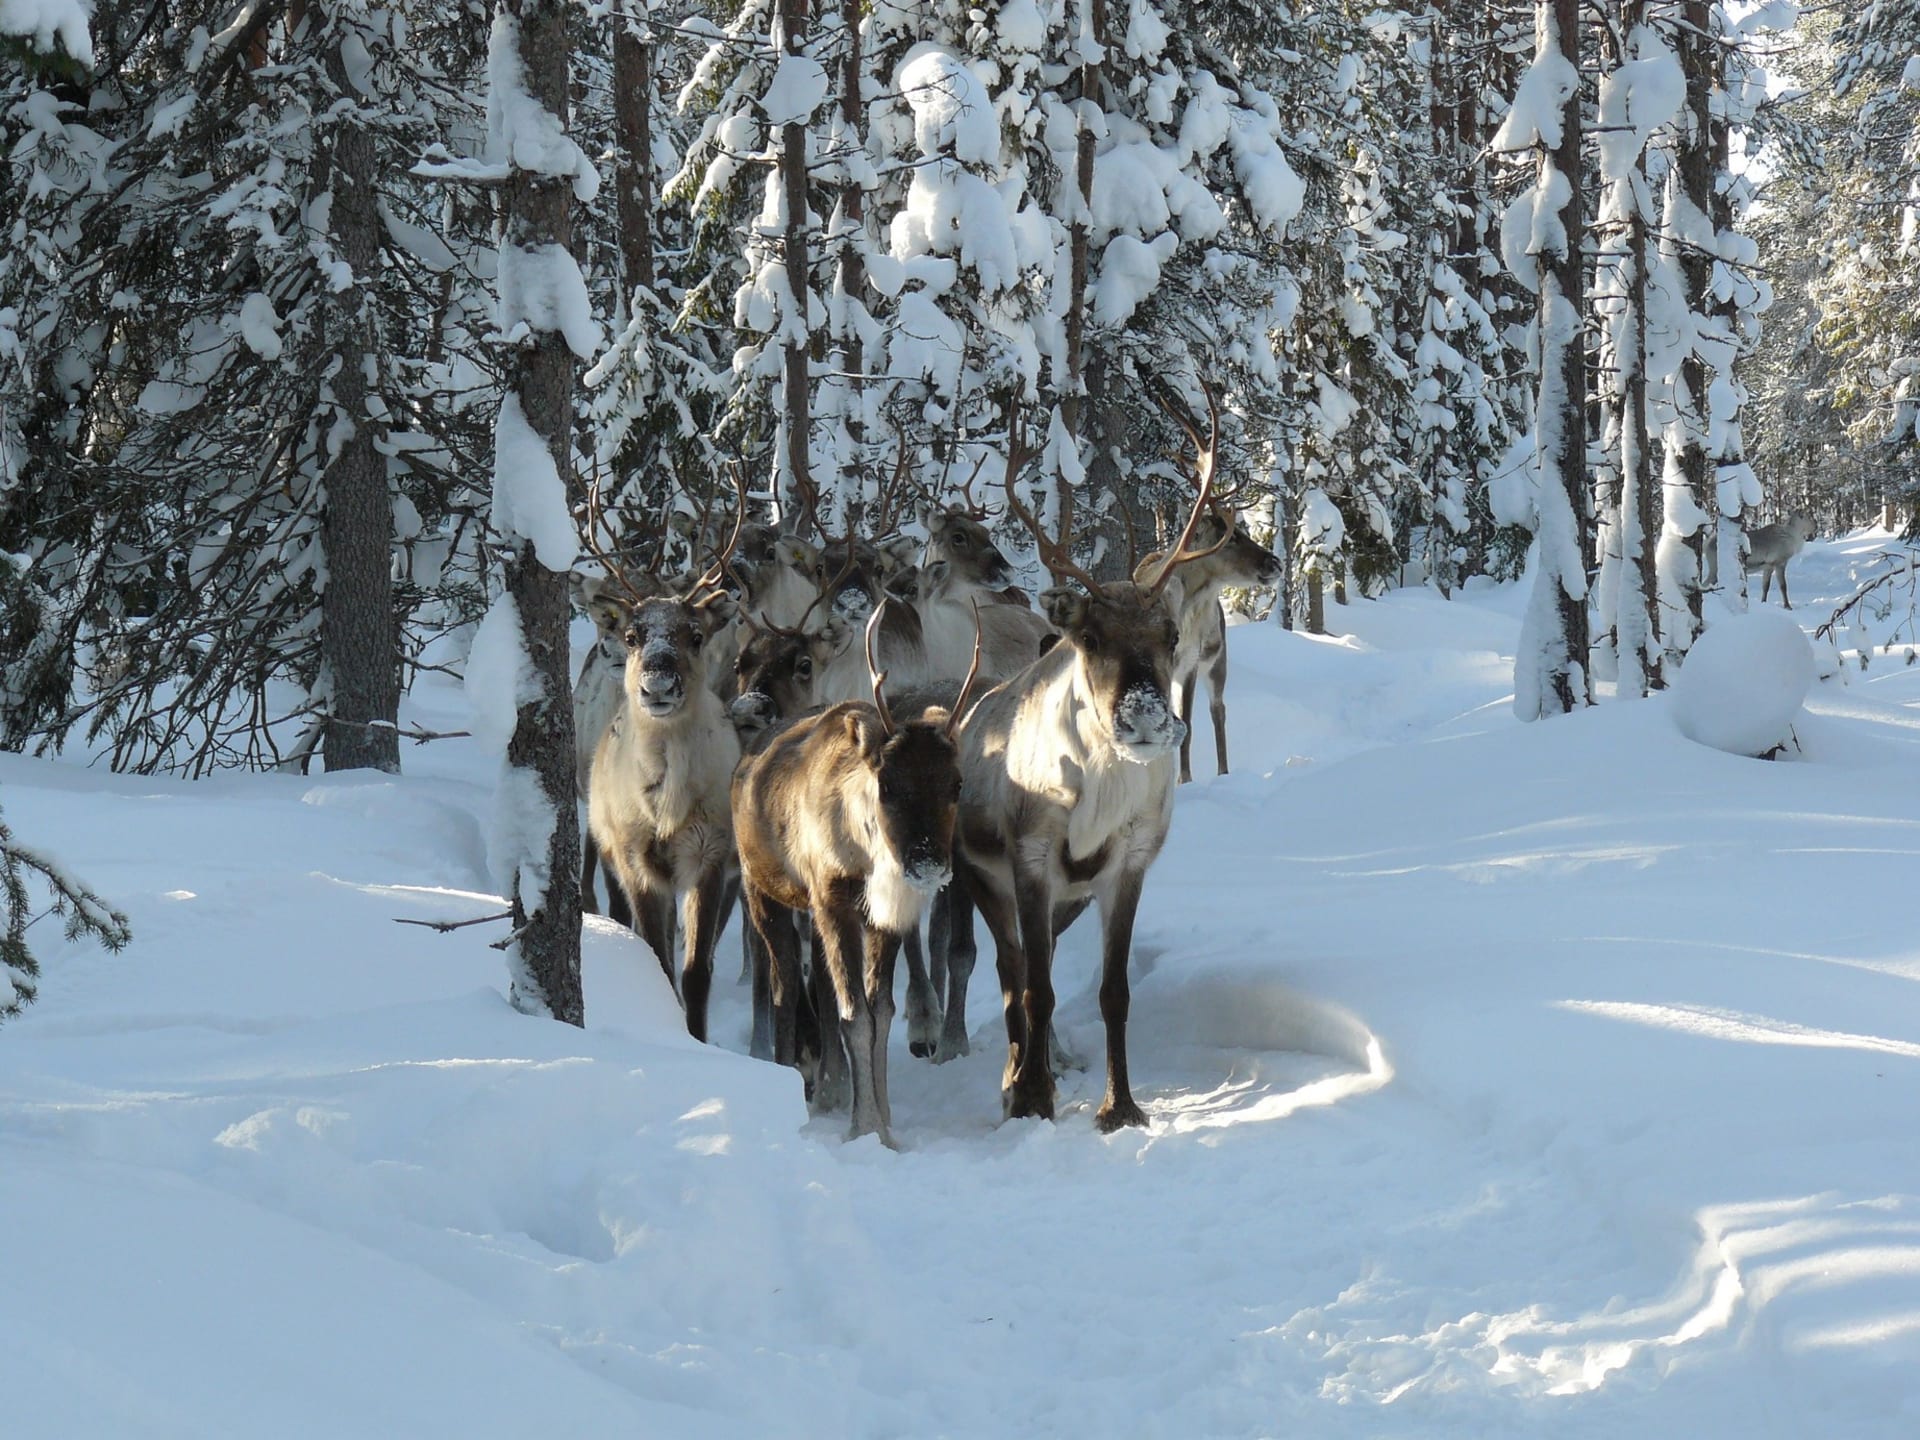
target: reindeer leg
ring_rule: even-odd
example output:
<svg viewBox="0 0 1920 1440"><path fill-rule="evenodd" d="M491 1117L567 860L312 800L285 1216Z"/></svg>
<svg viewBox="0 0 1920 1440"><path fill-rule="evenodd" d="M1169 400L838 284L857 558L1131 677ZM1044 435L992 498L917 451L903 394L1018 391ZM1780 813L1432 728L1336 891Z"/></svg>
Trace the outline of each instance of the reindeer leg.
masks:
<svg viewBox="0 0 1920 1440"><path fill-rule="evenodd" d="M684 901L685 956L682 985L689 1034L705 1044L708 1037L708 1006L713 974L713 960L720 926L721 902L728 881L723 872L716 868L703 873Z"/></svg>
<svg viewBox="0 0 1920 1440"><path fill-rule="evenodd" d="M812 954L809 982L818 1027L821 1058L814 1093L814 1113L825 1114L848 1107L852 1096L852 1083L848 1058L842 1037L842 1013L818 919L811 926L810 942Z"/></svg>
<svg viewBox="0 0 1920 1440"><path fill-rule="evenodd" d="M876 1132L887 1138L876 1095L873 1062L875 1016L868 999L867 944L856 897L844 882L835 882L827 895L816 896L815 912L840 1021L840 1029L850 1059L852 1084L852 1112L849 1139Z"/></svg>
<svg viewBox="0 0 1920 1440"><path fill-rule="evenodd" d="M1049 1053L1051 1070L1056 1080L1070 1072L1085 1072L1089 1066L1089 1058L1069 1044L1056 1023L1049 1026ZM1053 937L1056 949L1059 936L1084 913L1091 901L1083 898L1056 906L1053 917Z"/></svg>
<svg viewBox="0 0 1920 1440"><path fill-rule="evenodd" d="M750 1045L751 1057L783 1064L794 1064L791 1015L775 1019L782 1000L792 1003L785 975L775 976L776 957L769 931L779 921L770 914L771 902L751 885L743 885L742 897L748 920L743 926L743 944L751 969L753 1018Z"/></svg>
<svg viewBox="0 0 1920 1440"><path fill-rule="evenodd" d="M1010 1106L1015 1076L1022 1068L1028 1049L1027 1017L1023 999L1025 986L1025 959L1021 944L1018 916L1011 896L994 886L988 878L968 869L967 889L995 942L997 968L1001 984L1003 1012L1008 1037L1008 1056L1002 1078L1003 1108ZM958 1013L950 1001L948 1019ZM955 970L950 966L950 980Z"/></svg>
<svg viewBox="0 0 1920 1440"><path fill-rule="evenodd" d="M643 940L653 950L670 985L679 994L676 980L671 916L672 894L653 889L646 877L636 877L634 885L628 889L629 906Z"/></svg>
<svg viewBox="0 0 1920 1440"><path fill-rule="evenodd" d="M928 973L936 999L945 993L947 988L947 956L951 943L950 907L953 882L938 891L928 907L927 933Z"/></svg>
<svg viewBox="0 0 1920 1440"><path fill-rule="evenodd" d="M1051 972L1053 949L1053 912L1044 874L1031 874L1016 855L1014 867L1014 902L1018 918L1025 973L1022 997L1026 1033L1033 1041L1018 1058L1010 1092L1006 1096L1008 1118L1054 1118L1055 1092L1048 1045L1055 1004Z"/></svg>
<svg viewBox="0 0 1920 1440"><path fill-rule="evenodd" d="M1791 610L1791 604L1788 591L1786 567L1784 563L1779 568L1780 586L1783 608Z"/></svg>
<svg viewBox="0 0 1920 1440"><path fill-rule="evenodd" d="M582 914L597 914L595 888L595 878L600 868L599 849L589 827L583 827L582 832L580 887ZM610 906L616 888L611 883L608 887Z"/></svg>
<svg viewBox="0 0 1920 1440"><path fill-rule="evenodd" d="M906 1008L910 1051L916 1058L928 1058L934 1055L940 1022L939 1001L928 972L927 960L917 920L903 937L894 937L904 943L908 973Z"/></svg>
<svg viewBox="0 0 1920 1440"><path fill-rule="evenodd" d="M619 882L614 869L603 861L601 868L608 896L607 911L608 918L630 929L634 928L633 910L629 897Z"/></svg>
<svg viewBox="0 0 1920 1440"><path fill-rule="evenodd" d="M1178 714L1185 728L1181 741L1179 783L1190 783L1193 777L1191 770L1192 724L1198 685L1197 670L1175 681L1179 693L1177 705Z"/></svg>
<svg viewBox="0 0 1920 1440"><path fill-rule="evenodd" d="M892 1133L888 1076L888 1053L891 1024L895 1012L894 995L894 972L902 937L869 928L864 936L866 1001L871 1025L870 1053L868 1064L872 1097L879 1124L878 1134L888 1148L897 1149Z"/></svg>
<svg viewBox="0 0 1920 1440"><path fill-rule="evenodd" d="M1224 641L1220 651L1209 667L1209 691L1211 723L1216 745L1216 773L1222 775L1229 773L1226 725L1227 708L1225 696L1227 673L1227 659Z"/></svg>
<svg viewBox="0 0 1920 1440"><path fill-rule="evenodd" d="M935 1058L937 1064L970 1054L967 1020L967 996L970 979L977 960L973 897L966 883L957 877L936 901L936 906L945 905L935 913L944 919L947 998L941 1033Z"/></svg>
<svg viewBox="0 0 1920 1440"><path fill-rule="evenodd" d="M1126 1126L1145 1126L1147 1119L1131 1096L1127 1062L1126 1029L1130 1005L1128 967L1132 933L1145 872L1124 869L1119 876L1111 894L1103 898L1103 966L1100 1002L1107 1040L1107 1089L1096 1116L1096 1127L1104 1134Z"/></svg>

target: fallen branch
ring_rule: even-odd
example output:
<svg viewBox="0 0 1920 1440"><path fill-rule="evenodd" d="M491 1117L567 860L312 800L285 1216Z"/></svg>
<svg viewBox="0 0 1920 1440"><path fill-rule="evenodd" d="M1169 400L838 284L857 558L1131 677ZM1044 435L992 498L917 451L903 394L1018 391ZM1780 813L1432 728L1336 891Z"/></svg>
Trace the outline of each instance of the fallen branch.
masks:
<svg viewBox="0 0 1920 1440"><path fill-rule="evenodd" d="M439 933L447 933L464 928L511 919L511 911L505 911L458 921L438 921L399 917L394 917L395 923L418 926L431 929Z"/></svg>

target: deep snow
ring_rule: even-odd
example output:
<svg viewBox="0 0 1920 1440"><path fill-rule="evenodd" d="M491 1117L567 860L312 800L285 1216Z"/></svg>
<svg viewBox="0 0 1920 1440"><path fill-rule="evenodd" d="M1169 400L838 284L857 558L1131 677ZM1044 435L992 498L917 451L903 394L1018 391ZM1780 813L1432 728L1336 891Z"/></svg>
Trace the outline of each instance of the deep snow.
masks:
<svg viewBox="0 0 1920 1440"><path fill-rule="evenodd" d="M1415 590L1332 612L1337 639L1233 630L1232 776L1183 788L1168 849L1149 880L1137 939L1133 1076L1153 1128L1103 1139L1091 925L1063 944L1063 1022L1095 1066L1065 1081L1059 1122L998 1123L999 1001L983 955L967 1059L940 1068L894 1055L895 1154L805 1116L795 1076L744 1058L746 990L717 987L714 1048L689 1042L653 959L606 921L590 922L585 1033L513 1013L490 929L439 935L392 919L485 914L489 764L468 741L407 750L407 777L235 777L189 785L0 755L7 820L131 913L136 942L116 957L34 932L46 969L40 1002L0 1033L0 1400L10 1436L663 1434L668 1435L1909 1436L1920 1431L1920 927L1909 899L1920 845L1920 670L1893 656L1812 692L1795 762L1748 761L1683 739L1664 697L1522 727L1511 716L1512 656L1525 592L1510 586L1445 599ZM1808 547L1792 578L1809 626L1885 536ZM407 719L454 729L463 703L451 688L416 698Z"/></svg>

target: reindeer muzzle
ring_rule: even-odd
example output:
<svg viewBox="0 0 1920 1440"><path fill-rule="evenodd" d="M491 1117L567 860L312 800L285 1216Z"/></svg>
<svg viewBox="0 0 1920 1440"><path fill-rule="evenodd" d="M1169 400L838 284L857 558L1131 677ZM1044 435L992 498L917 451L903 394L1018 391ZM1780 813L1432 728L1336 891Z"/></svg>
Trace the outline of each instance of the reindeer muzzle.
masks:
<svg viewBox="0 0 1920 1440"><path fill-rule="evenodd" d="M685 691L684 683L677 671L643 668L639 676L637 700L648 714L657 718L671 714L678 710L684 701Z"/></svg>
<svg viewBox="0 0 1920 1440"><path fill-rule="evenodd" d="M1113 729L1116 746L1125 758L1147 763L1176 751L1186 737L1188 727L1174 712L1163 691L1141 684L1128 691L1115 708Z"/></svg>
<svg viewBox="0 0 1920 1440"><path fill-rule="evenodd" d="M777 710L773 698L762 691L752 691L738 697L729 705L729 718L736 727L756 732L767 728L773 724L777 717Z"/></svg>
<svg viewBox="0 0 1920 1440"><path fill-rule="evenodd" d="M855 625L863 624L873 611L874 599L863 585L850 585L841 589L835 596L832 603L833 611L844 620Z"/></svg>

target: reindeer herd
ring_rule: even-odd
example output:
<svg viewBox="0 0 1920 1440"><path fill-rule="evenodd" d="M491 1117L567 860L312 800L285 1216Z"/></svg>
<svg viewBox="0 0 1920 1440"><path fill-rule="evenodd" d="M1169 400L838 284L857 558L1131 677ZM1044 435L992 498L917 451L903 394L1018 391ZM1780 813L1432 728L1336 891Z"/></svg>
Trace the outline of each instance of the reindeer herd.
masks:
<svg viewBox="0 0 1920 1440"><path fill-rule="evenodd" d="M1002 1088L1007 1117L1054 1115L1055 1065L1068 1061L1053 1033L1055 940L1092 903L1100 912L1108 1084L1096 1118L1102 1131L1144 1123L1127 1072L1128 954L1143 882L1167 835L1176 773L1187 779L1189 725L1202 669L1209 679L1218 770L1226 771L1223 590L1273 584L1280 563L1224 514L1213 485L1219 420L1209 395L1210 436L1181 421L1193 444L1195 495L1176 543L1140 562L1131 581L1096 581L1018 499L1021 431L1010 419L1005 494L1055 582L1031 609L968 486L967 505L922 514L927 540L842 534L815 544L747 520L744 485L730 535L705 568L676 581L629 573L599 541L597 506L588 513L588 542L607 573L578 585L598 637L575 690L581 788L590 821L583 891L591 905L595 867L608 874L608 914L637 930L677 986L691 1035L706 1040L716 939L737 902L745 907L746 974L753 986L753 1055L798 1068L816 1114L851 1106L851 1133L892 1141L886 1070L897 958L906 950L909 1051L937 1062L967 1053L966 1003L977 913L993 939L1009 1047Z"/></svg>

